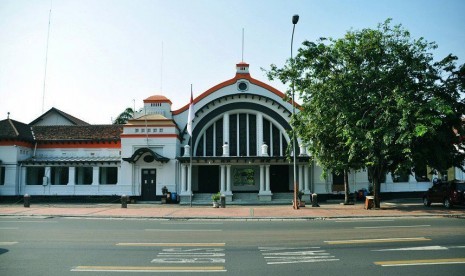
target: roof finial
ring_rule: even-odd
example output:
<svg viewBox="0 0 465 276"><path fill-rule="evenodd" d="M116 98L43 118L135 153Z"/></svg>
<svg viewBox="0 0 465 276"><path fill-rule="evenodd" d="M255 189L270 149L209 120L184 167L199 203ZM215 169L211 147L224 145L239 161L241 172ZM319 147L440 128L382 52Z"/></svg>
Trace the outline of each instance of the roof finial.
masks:
<svg viewBox="0 0 465 276"><path fill-rule="evenodd" d="M9 119L10 112L7 112L7 119Z"/></svg>

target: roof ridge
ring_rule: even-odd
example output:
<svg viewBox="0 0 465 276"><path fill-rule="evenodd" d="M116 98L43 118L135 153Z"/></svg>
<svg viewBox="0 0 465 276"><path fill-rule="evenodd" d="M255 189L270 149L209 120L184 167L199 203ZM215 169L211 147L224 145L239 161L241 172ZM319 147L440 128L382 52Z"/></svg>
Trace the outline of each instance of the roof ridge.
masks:
<svg viewBox="0 0 465 276"><path fill-rule="evenodd" d="M9 122L16 134L16 136L19 136L19 132L10 118L8 118L8 120Z"/></svg>

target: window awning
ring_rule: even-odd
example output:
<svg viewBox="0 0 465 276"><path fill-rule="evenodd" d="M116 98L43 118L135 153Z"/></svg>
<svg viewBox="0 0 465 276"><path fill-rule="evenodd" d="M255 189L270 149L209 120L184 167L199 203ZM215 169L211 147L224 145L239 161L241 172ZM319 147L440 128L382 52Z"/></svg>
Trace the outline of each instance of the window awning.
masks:
<svg viewBox="0 0 465 276"><path fill-rule="evenodd" d="M98 157L90 157L68 156L63 156L61 157L34 157L18 162L25 165L38 165L49 164L53 165L80 164L103 163L120 163L120 156Z"/></svg>
<svg viewBox="0 0 465 276"><path fill-rule="evenodd" d="M155 152L148 148L140 148L135 151L131 157L126 158L122 158L123 160L128 162L130 163L134 163L138 161L140 157L146 153L147 153L154 158L154 160L164 163L167 163L170 159L159 154Z"/></svg>

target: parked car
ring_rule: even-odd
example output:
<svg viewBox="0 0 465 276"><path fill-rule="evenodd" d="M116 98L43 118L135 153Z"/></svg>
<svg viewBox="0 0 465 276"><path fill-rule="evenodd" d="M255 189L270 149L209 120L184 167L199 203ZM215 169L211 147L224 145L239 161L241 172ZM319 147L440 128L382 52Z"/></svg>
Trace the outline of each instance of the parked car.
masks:
<svg viewBox="0 0 465 276"><path fill-rule="evenodd" d="M453 205L465 205L465 181L454 180L447 182L439 182L435 184L424 194L423 198L423 202L425 206L429 206L433 203L443 203L446 208L452 208Z"/></svg>

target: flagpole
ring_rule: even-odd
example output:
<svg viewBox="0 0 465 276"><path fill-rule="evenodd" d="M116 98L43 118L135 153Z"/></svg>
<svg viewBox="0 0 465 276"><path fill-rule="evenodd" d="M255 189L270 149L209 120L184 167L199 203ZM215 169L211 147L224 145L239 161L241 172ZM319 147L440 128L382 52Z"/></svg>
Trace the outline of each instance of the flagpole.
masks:
<svg viewBox="0 0 465 276"><path fill-rule="evenodd" d="M190 145L190 159L189 170L189 174L190 192L190 207L192 207L192 199L193 195L192 188L192 161L193 151L192 147L193 133L192 124L193 118L190 118L191 121L189 122L191 125L191 131L190 136L191 134ZM192 83L191 85L191 100L189 109L190 109L194 109L193 108L193 100ZM191 110L189 112L190 115L191 111Z"/></svg>

